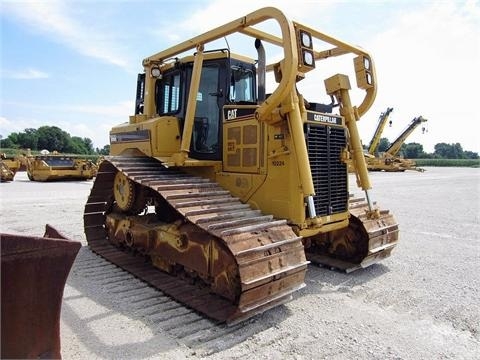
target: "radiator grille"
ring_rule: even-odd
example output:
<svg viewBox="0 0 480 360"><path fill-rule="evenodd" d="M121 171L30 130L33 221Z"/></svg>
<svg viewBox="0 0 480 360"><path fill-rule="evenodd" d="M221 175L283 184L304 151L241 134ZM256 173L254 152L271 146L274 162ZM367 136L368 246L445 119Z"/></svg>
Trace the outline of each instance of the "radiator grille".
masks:
<svg viewBox="0 0 480 360"><path fill-rule="evenodd" d="M314 186L315 191L314 202L317 216L323 216L343 212L348 209L348 180L347 165L340 160L342 150L346 145L346 134L344 128L338 127L315 124L305 124L305 133L308 153Z"/></svg>

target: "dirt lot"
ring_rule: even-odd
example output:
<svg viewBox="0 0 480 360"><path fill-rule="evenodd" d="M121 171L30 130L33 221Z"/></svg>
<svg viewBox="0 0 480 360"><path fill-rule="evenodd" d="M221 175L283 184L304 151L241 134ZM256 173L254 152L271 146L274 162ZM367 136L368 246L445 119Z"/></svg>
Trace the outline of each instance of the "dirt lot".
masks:
<svg viewBox="0 0 480 360"><path fill-rule="evenodd" d="M64 359L181 359L185 358L234 359L252 358L259 359L413 359L428 358L480 359L480 169L458 168L428 168L425 173L408 172L395 174L371 173L374 189L371 196L384 208L391 209L400 224L401 242L392 256L381 263L349 275L323 268L311 266L307 272L306 287L295 295L292 301L233 327L215 324L166 297L93 254L85 245L78 255L65 289L61 323L62 353ZM92 181L76 182L36 183L28 181L25 173L18 173L14 182L0 184L1 208L1 232L41 235L47 222L69 237L85 244L82 215L83 207L92 185Z"/></svg>

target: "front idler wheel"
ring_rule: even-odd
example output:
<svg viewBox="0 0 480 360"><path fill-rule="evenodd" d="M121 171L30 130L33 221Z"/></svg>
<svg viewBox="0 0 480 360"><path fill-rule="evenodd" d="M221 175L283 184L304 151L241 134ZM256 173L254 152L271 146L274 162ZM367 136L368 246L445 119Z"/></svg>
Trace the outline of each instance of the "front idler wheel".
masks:
<svg viewBox="0 0 480 360"><path fill-rule="evenodd" d="M137 214L144 210L146 206L145 197L141 186L130 179L123 173L119 171L115 176L114 181L114 198L117 206L121 211L133 214Z"/></svg>

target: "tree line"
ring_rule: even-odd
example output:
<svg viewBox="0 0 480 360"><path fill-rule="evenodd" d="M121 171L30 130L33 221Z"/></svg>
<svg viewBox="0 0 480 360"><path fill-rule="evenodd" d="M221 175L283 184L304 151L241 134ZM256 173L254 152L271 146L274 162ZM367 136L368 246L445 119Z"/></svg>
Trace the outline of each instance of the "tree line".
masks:
<svg viewBox="0 0 480 360"><path fill-rule="evenodd" d="M12 133L5 138L0 137L0 148L4 148L25 149L29 148L34 151L39 151L45 149L51 152L56 151L62 153L66 153L92 155L108 155L110 146L106 145L102 148L94 148L91 139L73 136L56 126L42 126L37 129L32 128L28 128L21 132L16 132ZM425 153L423 147L420 143L404 143L400 151L403 157L411 159L429 159L433 158L444 159L479 159L478 153L463 150L462 146L458 143L453 144L441 143L436 144L433 153ZM384 152L390 147L391 143L387 138L381 138L379 143L378 150L379 153Z"/></svg>
<svg viewBox="0 0 480 360"><path fill-rule="evenodd" d="M29 149L34 151L47 150L51 152L55 151L62 153L93 155L108 155L109 151L109 145L106 145L102 148L94 148L91 139L84 137L73 136L56 126L42 126L37 129L32 128L28 128L21 132L14 132L4 138L0 135L0 148Z"/></svg>
<svg viewBox="0 0 480 360"><path fill-rule="evenodd" d="M418 143L413 142L411 143L403 143L400 152L404 158L413 159L479 159L478 153L464 150L463 149L460 143L454 143L450 144L444 143L437 143L434 147L434 153L425 153L422 145ZM381 138L378 147L378 152L381 153L386 151L391 145L390 141L386 138Z"/></svg>

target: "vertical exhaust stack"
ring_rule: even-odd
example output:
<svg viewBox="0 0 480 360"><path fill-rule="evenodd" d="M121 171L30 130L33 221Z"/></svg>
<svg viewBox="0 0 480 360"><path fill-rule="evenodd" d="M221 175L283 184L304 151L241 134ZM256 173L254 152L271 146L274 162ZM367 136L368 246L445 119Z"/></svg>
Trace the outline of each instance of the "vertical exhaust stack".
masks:
<svg viewBox="0 0 480 360"><path fill-rule="evenodd" d="M257 49L258 57L258 103L261 103L265 101L266 91L266 60L265 49L260 39L255 39L255 48Z"/></svg>

